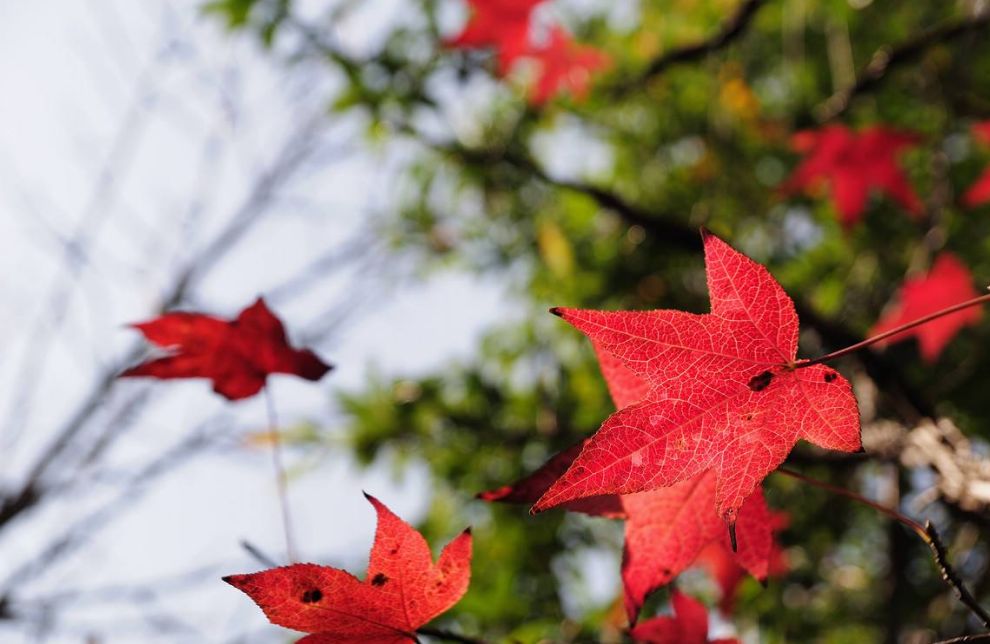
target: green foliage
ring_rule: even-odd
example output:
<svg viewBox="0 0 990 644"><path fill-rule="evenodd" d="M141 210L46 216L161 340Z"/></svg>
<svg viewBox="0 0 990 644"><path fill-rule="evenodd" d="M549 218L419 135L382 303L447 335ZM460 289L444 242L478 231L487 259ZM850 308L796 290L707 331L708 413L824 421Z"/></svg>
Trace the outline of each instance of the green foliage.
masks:
<svg viewBox="0 0 990 644"><path fill-rule="evenodd" d="M539 111L526 106L515 80L499 81L481 108L472 102L470 127L458 127L459 138L440 138L417 131L415 116L444 117L450 92L468 94L467 81L490 78L494 65L482 54L441 48L434 14L445 2L415 4L377 49L360 60L304 37L291 59L312 58L345 82L331 110L361 113L378 135L417 143L394 216L381 231L395 252L425 270L457 269L504 275L528 315L516 324L497 323L470 363L451 365L425 378L375 379L342 399L348 445L365 464L387 454L429 465L436 494L424 530L431 541L448 536L467 520L477 527L473 584L466 598L446 619L460 631L497 641L584 640L618 636L608 605L566 616L560 598L580 595L558 575L588 546L620 548L619 523L553 514L531 518L524 507L493 507L472 499L474 493L508 483L539 466L550 454L591 433L612 410L589 344L544 311L552 305L611 309L672 308L704 312L707 300L700 246L661 231L708 227L769 268L814 320L805 319L802 356L834 349L834 337L862 338L909 272L927 266L936 252L951 249L984 281L990 272L990 212L962 210L955 199L990 160L966 133L972 121L990 117L990 36L985 29L927 45L890 68L880 81L855 96L839 120L856 127L879 123L921 132L926 139L902 164L928 208L924 218L913 221L889 200L873 200L861 224L843 231L828 199L804 196L786 200L775 188L797 163L788 141L795 129L814 125L828 97L857 79L878 50L919 38L929 28L963 19L963 3L824 0L782 0L764 3L742 35L723 48L618 92L660 54L714 34L740 2L727 0L669 0L640 3L634 21L614 16L609 2L571 3L560 0L553 8L581 38L609 52L614 67L584 104L562 99ZM759 632L761 641L864 642L930 632L946 637L966 632L965 611L948 598L926 548L875 513L787 478L771 476L767 495L770 506L788 511L792 522L784 537L793 570L764 589L751 580L744 586L735 620L742 632ZM974 439L990 439L984 394L990 384L988 324L963 331L934 365L922 362L913 343L895 344L866 365L852 358L838 366L859 377L872 376L880 388L879 415L910 424L913 413L934 410L950 416ZM813 477L868 491L894 483L884 500L909 498L931 483L922 476L899 476L894 465L853 460L830 463L811 449L799 448L795 462ZM268 41L275 36L271 16L292 16L288 2L226 0L208 5L232 27L246 27ZM986 540L954 555L973 554L968 579L987 578ZM974 518L940 505L926 510L954 532ZM622 200L650 219L640 223L588 186ZM903 391L916 409L906 412Z"/></svg>

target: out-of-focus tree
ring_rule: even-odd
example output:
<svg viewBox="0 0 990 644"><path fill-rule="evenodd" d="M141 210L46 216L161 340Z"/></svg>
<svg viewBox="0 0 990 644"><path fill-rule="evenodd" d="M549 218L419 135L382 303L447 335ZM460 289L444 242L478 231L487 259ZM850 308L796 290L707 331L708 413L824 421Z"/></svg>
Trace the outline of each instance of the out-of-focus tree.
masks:
<svg viewBox="0 0 990 644"><path fill-rule="evenodd" d="M990 10L982 0L902 3L878 0L676 0L649 2L544 2L534 21L545 36L560 23L580 42L606 53L611 66L591 71L593 86L584 101L564 94L537 105L528 99L533 68L505 68L495 51L450 46L471 11L462 0L306 4L282 0L219 0L206 9L265 45L287 65L316 64L340 89L327 108L327 121L359 115L371 141L401 143L410 151L399 208L377 231L395 256L426 272L455 266L506 279L518 305L493 327L474 358L430 375L372 382L342 399L350 420L326 439L345 441L367 463L388 454L429 465L435 487L431 511L423 527L431 541L453 533L467 518L477 526L473 583L465 600L443 619L461 632L496 640L618 640L621 630L614 576L595 574L597 563L618 569L620 522L553 513L531 518L523 508L484 505L471 497L531 472L553 453L592 433L612 409L588 342L545 312L552 305L608 309L667 308L703 312L708 305L697 228L705 225L769 268L795 300L804 328L801 356L818 355L862 340L896 298L904 280L923 274L949 250L983 283L990 274L988 209L961 198L989 160L971 126L990 117ZM865 454L839 458L801 444L788 465L939 525L961 573L985 604L990 599L987 464L988 325L967 325L937 356L922 357L914 341L858 352L837 364L855 384L863 415ZM930 641L975 631L979 626L943 585L926 545L882 515L789 478L768 478L767 502L791 516L783 537L790 570L764 587L745 581L732 619L741 635L766 641ZM835 152L823 172L833 180L785 190L785 180L812 151L806 131L837 132L840 124L863 136L876 125L912 133L909 146L881 140L879 150L905 177L869 178L880 159L859 171L853 153ZM371 47L350 44L349 32L368 23L379 29L380 39ZM683 583L713 598L714 588L699 572ZM904 195L904 181L921 197L916 204ZM867 193L861 209L852 190Z"/></svg>

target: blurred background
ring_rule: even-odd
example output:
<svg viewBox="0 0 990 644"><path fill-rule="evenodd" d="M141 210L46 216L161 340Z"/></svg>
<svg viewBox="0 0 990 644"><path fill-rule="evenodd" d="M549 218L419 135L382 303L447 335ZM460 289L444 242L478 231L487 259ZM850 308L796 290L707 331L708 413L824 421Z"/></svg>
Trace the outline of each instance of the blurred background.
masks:
<svg viewBox="0 0 990 644"><path fill-rule="evenodd" d="M536 8L536 25L559 25L609 58L586 99L566 92L539 106L528 101L526 69L502 78L491 51L449 47L471 13L464 0L150 0L0 4L0 268L4 277L0 376L0 639L4 642L294 642L220 576L266 568L249 550L286 562L271 467L264 400L227 403L203 381L116 381L115 375L147 353L128 325L178 307L230 317L263 294L299 345L309 345L337 368L318 384L277 376L270 381L289 468L291 510L302 559L364 572L375 523L364 489L420 528L436 548L470 524L476 537L472 588L438 625L485 641L622 641L621 522L481 503L475 493L511 482L594 430L613 410L588 341L545 311L556 304L594 308L708 310L698 226L705 225L771 270L796 301L803 327L801 356L815 356L861 339L896 298L904 279L923 274L941 252L958 255L982 290L990 280L990 206L966 208L960 198L990 160L971 127L990 118L990 7L982 0L548 0ZM854 383L863 411L865 455L834 455L799 444L788 465L939 525L958 570L984 604L990 603L988 328L986 321L964 328L932 363L921 358L914 340L859 353L836 364ZM765 485L769 505L791 517L781 538L789 568L766 586L744 580L732 616L713 612L712 633L753 642L931 642L981 630L944 585L924 543L873 510L774 474ZM897 161L924 202L923 215L910 217L890 198L872 198L858 224L843 227L826 191L793 197L778 188L801 160L789 143L794 132L837 122L857 129L882 124L921 135ZM716 604L719 590L702 571L689 571L681 586ZM667 592L660 591L647 612L666 611Z"/></svg>

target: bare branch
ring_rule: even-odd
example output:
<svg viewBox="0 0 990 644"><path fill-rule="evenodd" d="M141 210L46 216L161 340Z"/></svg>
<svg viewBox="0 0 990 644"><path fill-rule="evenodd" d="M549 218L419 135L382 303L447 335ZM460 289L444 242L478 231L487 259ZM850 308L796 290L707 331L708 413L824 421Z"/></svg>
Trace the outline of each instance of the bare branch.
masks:
<svg viewBox="0 0 990 644"><path fill-rule="evenodd" d="M633 78L604 90L616 97L623 97L643 87L649 82L666 72L669 68L679 64L694 62L720 50L728 46L743 35L761 6L765 5L767 0L743 0L735 12L720 28L716 33L709 38L696 43L672 49L651 62L643 72Z"/></svg>
<svg viewBox="0 0 990 644"><path fill-rule="evenodd" d="M963 36L986 30L990 25L990 10L986 10L968 18L952 21L925 31L899 44L882 48L876 51L867 65L859 74L855 83L835 93L814 109L815 120L821 123L833 120L845 113L850 107L853 99L874 89L885 79L889 71L901 65L914 61L935 46L948 43Z"/></svg>

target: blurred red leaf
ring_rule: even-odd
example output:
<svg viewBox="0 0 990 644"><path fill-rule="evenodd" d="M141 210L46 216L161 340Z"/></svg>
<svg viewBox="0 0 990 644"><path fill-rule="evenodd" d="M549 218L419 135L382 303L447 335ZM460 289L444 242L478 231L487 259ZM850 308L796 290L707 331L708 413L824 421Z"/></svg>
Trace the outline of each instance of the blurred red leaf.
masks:
<svg viewBox="0 0 990 644"><path fill-rule="evenodd" d="M970 207L973 207L987 203L990 203L990 166L981 175L973 185L968 189L963 198L964 204ZM990 121L984 121L973 126L973 132L975 137L984 141L985 143L990 144Z"/></svg>
<svg viewBox="0 0 990 644"><path fill-rule="evenodd" d="M923 204L896 163L897 156L904 150L917 144L921 138L913 133L903 132L880 126L871 127L857 133L842 125L828 125L816 131L801 131L793 137L793 148L807 156L780 189L786 194L812 190L822 185L828 185L841 222L847 228L858 222L864 212L871 189L885 193L899 203L912 215L919 216L923 210Z"/></svg>
<svg viewBox="0 0 990 644"><path fill-rule="evenodd" d="M848 381L831 368L821 364L795 369L799 322L792 302L768 271L706 231L703 235L712 313L699 315L670 310L612 312L555 308L555 312L590 337L599 351L609 353L650 386L645 398L614 413L585 445L566 473L552 485L532 509L537 512L578 499L609 494L630 494L671 486L711 470L715 473L715 503L717 514L733 528L741 506L768 473L777 468L800 437L827 449L855 451L861 448L858 408Z"/></svg>
<svg viewBox="0 0 990 644"><path fill-rule="evenodd" d="M705 607L698 601L674 589L671 600L675 616L662 616L645 621L629 633L635 641L649 644L738 644L735 638L708 640L708 616Z"/></svg>
<svg viewBox="0 0 990 644"><path fill-rule="evenodd" d="M898 303L885 314L870 331L870 335L877 335L945 308L965 301L979 295L972 285L972 275L966 266L952 253L942 253L936 259L929 272L923 276L910 278L905 281L898 296ZM978 308L969 308L939 318L896 335L877 346L902 341L914 336L918 341L922 357L929 362L934 361L949 342L963 327L977 323L982 318L982 310Z"/></svg>
<svg viewBox="0 0 990 644"><path fill-rule="evenodd" d="M550 30L548 42L544 46L531 49L529 55L539 63L538 75L530 91L529 99L532 104L540 105L563 93L568 93L577 100L586 99L591 83L593 73L607 68L610 64L610 57L596 48L579 44L563 28L555 27Z"/></svg>
<svg viewBox="0 0 990 644"><path fill-rule="evenodd" d="M472 13L462 32L445 43L449 46L460 48L482 48L491 47L497 50L499 63L499 75L508 74L516 59L525 54L529 47L530 16L534 8L545 0L468 0Z"/></svg>
<svg viewBox="0 0 990 644"><path fill-rule="evenodd" d="M735 604L736 592L744 577L746 570L740 565L739 557L726 547L724 541L711 542L697 557L696 564L706 570L720 588L721 596L719 607L722 612L727 615L732 613ZM786 555L780 546L776 538L772 538L767 563L766 577L773 577L785 574L789 569ZM788 524L788 514L770 511L769 516L769 527L774 536ZM745 505L740 516L740 524L744 519ZM740 537L740 553L745 542Z"/></svg>
<svg viewBox="0 0 990 644"><path fill-rule="evenodd" d="M215 392L231 400L247 398L259 392L264 386L268 375L275 373L291 374L314 382L332 369L310 350L293 349L289 344L282 323L267 307L260 297L254 304L240 313L236 319L228 321L200 313L172 312L150 321L134 324L150 342L168 350L168 355L144 362L123 372L121 377L149 377L161 379L192 378L210 378L213 382Z"/></svg>
<svg viewBox="0 0 990 644"><path fill-rule="evenodd" d="M470 579L471 541L470 530L466 530L446 546L434 565L429 546L421 534L399 518L374 497L366 495L378 514L378 523L366 578L363 582L343 570L312 564L296 564L252 574L227 576L223 580L245 593L255 601L273 624L312 634L298 641L307 644L350 642L402 643L416 642L416 630L457 603L468 589Z"/></svg>

